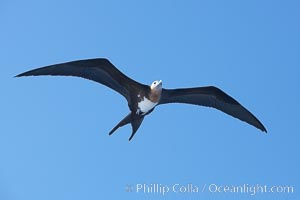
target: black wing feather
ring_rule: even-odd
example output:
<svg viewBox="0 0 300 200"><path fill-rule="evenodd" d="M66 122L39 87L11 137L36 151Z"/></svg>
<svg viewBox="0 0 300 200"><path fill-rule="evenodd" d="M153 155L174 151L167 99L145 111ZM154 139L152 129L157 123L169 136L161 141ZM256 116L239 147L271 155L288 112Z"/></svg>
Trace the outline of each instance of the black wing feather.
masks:
<svg viewBox="0 0 300 200"><path fill-rule="evenodd" d="M116 91L125 97L130 102L130 91L132 88L141 87L141 84L131 79L118 70L109 60L102 58L97 58L93 59L81 60L75 61L52 65L36 69L17 75L16 77L27 76L54 75L52 76L74 76L83 78L95 81L104 85Z"/></svg>
<svg viewBox="0 0 300 200"><path fill-rule="evenodd" d="M190 88L176 89L162 89L162 96L160 100L159 104L174 103L185 103L203 106L212 107L222 111L234 117L246 122L263 131L267 133L267 131L261 122L249 111L238 102L234 99L218 88L211 86L207 87Z"/></svg>

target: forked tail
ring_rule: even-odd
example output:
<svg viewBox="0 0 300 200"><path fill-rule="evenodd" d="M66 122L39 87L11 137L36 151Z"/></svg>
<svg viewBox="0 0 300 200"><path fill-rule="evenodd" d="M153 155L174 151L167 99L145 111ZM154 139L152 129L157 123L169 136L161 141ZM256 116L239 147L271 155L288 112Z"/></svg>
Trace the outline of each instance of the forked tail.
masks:
<svg viewBox="0 0 300 200"><path fill-rule="evenodd" d="M131 123L132 128L132 132L130 137L129 140L130 141L133 137L137 131L141 124L144 118L144 116L140 116L135 114L136 113L131 112L114 127L109 133L109 135L112 135L118 128L130 123Z"/></svg>

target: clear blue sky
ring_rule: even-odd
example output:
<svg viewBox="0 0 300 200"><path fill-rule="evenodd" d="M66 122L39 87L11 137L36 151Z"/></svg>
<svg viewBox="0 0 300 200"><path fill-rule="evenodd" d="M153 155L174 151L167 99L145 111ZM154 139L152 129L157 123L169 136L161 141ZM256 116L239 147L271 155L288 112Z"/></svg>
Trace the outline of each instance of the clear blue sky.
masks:
<svg viewBox="0 0 300 200"><path fill-rule="evenodd" d="M1 92L0 133L0 200L71 200L88 199L92 200L113 199L299 199L300 179L299 166L299 123L300 25L300 1L170 1L80 1L76 0L46 1L31 0L23 1L1 0L0 5L0 56L0 88ZM150 84L153 80L162 79L164 87L168 88L216 85L238 100L261 120L269 131L267 135L249 125L213 109L201 107L175 104L157 107L151 115L147 116L132 142L127 142L131 132L131 126L123 127L110 137L108 133L128 112L127 103L119 94L99 84L78 78L62 77L46 77L12 78L17 74L41 66L74 60L95 57L105 57L110 59L118 68L129 76L143 83ZM237 186L242 185L293 186L295 193L260 193L255 195L236 193L212 192L207 189L213 184L220 186ZM159 184L171 187L175 184L185 186L190 183L200 188L198 193L181 193L169 192L164 196L160 193L145 193L136 191L137 184ZM132 192L125 192L126 184L134 188Z"/></svg>

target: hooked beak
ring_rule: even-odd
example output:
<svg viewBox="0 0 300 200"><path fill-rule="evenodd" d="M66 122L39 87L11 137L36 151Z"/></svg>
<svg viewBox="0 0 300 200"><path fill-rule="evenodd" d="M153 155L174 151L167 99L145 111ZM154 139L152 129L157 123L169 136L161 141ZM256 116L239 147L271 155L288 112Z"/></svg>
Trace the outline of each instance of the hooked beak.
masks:
<svg viewBox="0 0 300 200"><path fill-rule="evenodd" d="M156 85L156 90L161 90L162 88L162 80L159 80L157 86Z"/></svg>
<svg viewBox="0 0 300 200"><path fill-rule="evenodd" d="M158 85L162 85L162 80L159 80L158 83Z"/></svg>

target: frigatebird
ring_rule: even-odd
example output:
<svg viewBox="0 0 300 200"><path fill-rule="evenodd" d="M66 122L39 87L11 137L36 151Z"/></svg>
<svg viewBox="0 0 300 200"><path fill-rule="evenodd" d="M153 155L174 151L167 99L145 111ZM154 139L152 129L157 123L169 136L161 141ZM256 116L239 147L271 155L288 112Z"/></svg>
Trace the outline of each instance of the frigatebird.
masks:
<svg viewBox="0 0 300 200"><path fill-rule="evenodd" d="M79 77L95 81L108 87L114 90L123 96L127 100L130 113L115 126L109 133L109 135L115 132L118 128L130 123L132 127L132 132L129 141L132 139L140 126L145 116L151 113L156 106L169 103L182 103L191 104L215 108L225 113L241 120L267 133L267 131L263 124L249 111L233 98L218 88L213 86L188 88L170 89L166 89L162 88L162 80L155 80L150 86L142 84L128 77L116 68L108 59L102 58L96 58L94 59L90 59L80 60L51 65L35 69L20 74L15 77L49 75L56 76L72 76Z"/></svg>

